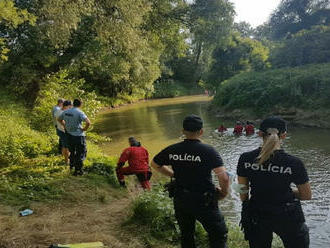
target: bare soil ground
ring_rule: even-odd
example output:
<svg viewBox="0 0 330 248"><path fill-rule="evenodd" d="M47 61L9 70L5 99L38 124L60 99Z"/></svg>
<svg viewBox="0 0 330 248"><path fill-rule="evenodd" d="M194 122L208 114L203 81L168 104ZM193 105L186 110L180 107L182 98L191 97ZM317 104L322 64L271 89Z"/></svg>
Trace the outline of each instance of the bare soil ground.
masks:
<svg viewBox="0 0 330 248"><path fill-rule="evenodd" d="M18 209L6 206L0 206L0 248L39 248L48 247L52 244L62 244L100 241L109 247L114 248L141 248L146 246L142 241L131 232L122 227L123 222L126 220L129 213L129 204L134 195L133 193L129 193L128 197L123 197L119 199L114 199L109 203L95 202L97 203L58 203L55 205L36 203L29 206L34 210L34 214L24 217L19 217L18 213Z"/></svg>

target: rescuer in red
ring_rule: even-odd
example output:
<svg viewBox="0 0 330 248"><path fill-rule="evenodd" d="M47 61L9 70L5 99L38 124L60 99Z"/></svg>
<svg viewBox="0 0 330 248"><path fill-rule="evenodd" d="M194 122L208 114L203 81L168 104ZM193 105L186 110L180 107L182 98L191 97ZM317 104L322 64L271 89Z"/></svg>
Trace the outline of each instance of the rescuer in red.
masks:
<svg viewBox="0 0 330 248"><path fill-rule="evenodd" d="M241 135L243 131L243 126L240 121L237 121L235 126L234 129L233 133L236 135Z"/></svg>
<svg viewBox="0 0 330 248"><path fill-rule="evenodd" d="M246 124L245 129L246 135L251 135L255 133L255 128L253 124L251 122L247 121Z"/></svg>
<svg viewBox="0 0 330 248"><path fill-rule="evenodd" d="M130 137L128 141L129 141L130 147L125 149L122 153L118 162L116 170L118 180L121 186L125 187L125 183L124 176L127 175L136 175L143 189L150 190L150 184L149 180L150 180L152 174L150 170L149 163L149 157L148 152L145 148L141 146L141 143L137 141L134 137ZM129 167L123 167L128 160Z"/></svg>
<svg viewBox="0 0 330 248"><path fill-rule="evenodd" d="M224 125L220 125L217 130L219 130L217 131L221 133L227 131L227 129Z"/></svg>

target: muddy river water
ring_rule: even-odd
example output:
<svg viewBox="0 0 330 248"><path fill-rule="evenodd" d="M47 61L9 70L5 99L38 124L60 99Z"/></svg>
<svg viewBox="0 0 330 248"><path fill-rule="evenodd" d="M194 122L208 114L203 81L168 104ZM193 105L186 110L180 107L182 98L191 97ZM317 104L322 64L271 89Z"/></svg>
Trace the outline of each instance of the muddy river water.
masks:
<svg viewBox="0 0 330 248"><path fill-rule="evenodd" d="M103 147L105 152L110 155L119 155L122 150L128 146L127 140L128 136L135 136L148 150L152 157L167 145L181 141L182 118L187 115L193 113L201 116L204 121L204 129L203 142L213 145L220 153L229 172L235 173L238 158L241 153L259 147L261 140L256 136L244 136L236 137L232 135L230 131L226 134L221 136L213 131L223 122L227 127L233 127L235 121L225 121L206 110L210 99L204 96L194 96L171 99L165 99L142 102L103 112L99 115L94 129L101 134L112 137L112 142ZM311 248L322 247L330 247L330 130L326 130L310 128L298 128L289 126L288 137L283 144L286 151L301 158L306 165L312 186L313 200L302 203L311 235ZM240 207L238 195L232 191L230 196L225 200L220 202L220 206L225 215L233 222L238 222Z"/></svg>

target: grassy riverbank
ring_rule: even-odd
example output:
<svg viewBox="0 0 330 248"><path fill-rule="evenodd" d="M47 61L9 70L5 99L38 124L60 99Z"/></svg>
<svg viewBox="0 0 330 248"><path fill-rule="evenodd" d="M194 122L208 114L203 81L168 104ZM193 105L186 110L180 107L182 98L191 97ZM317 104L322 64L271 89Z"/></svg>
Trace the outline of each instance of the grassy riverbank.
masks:
<svg viewBox="0 0 330 248"><path fill-rule="evenodd" d="M282 116L294 124L299 124L307 126L312 126L330 128L330 111L329 107L330 103L330 64L320 64L299 67L271 70L260 72L250 72L240 74L222 83L219 87L213 102L213 109L219 112L219 115L226 117L252 119L260 118L266 115L275 114Z"/></svg>
<svg viewBox="0 0 330 248"><path fill-rule="evenodd" d="M163 191L161 186L155 186L153 192L138 194L134 181L129 181L129 189L125 190L119 188L115 176L114 170L117 158L106 156L99 148L97 144L110 141L93 133L88 132L88 155L85 165L86 174L81 177L71 176L69 169L65 166L61 157L57 153L57 139L54 128L50 125L36 122L36 112L41 115L38 120L47 120L49 113L45 110L49 103L46 98L39 98L39 109L31 108L6 92L0 92L0 120L3 130L0 135L0 248L11 248L47 247L52 243L70 243L100 241L114 248L178 247L179 234L177 224L174 217L172 202ZM232 223L229 234L229 248L239 247L244 248L247 244L237 226ZM199 225L196 234L198 244L202 247L207 247L207 235ZM29 207L34 211L33 215L24 218L18 216L18 211ZM92 108L87 110L93 112Z"/></svg>

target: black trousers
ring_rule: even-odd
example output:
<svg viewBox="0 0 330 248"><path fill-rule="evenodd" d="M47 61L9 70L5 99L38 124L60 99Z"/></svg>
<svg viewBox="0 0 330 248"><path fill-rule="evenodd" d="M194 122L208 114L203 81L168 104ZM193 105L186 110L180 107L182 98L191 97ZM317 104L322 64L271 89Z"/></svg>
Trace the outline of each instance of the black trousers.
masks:
<svg viewBox="0 0 330 248"><path fill-rule="evenodd" d="M60 131L58 130L56 125L55 124L56 133L59 138L58 147L58 153L61 154L62 154L62 146L63 148L60 136L58 132Z"/></svg>
<svg viewBox="0 0 330 248"><path fill-rule="evenodd" d="M71 168L75 168L75 171L77 171L81 172L83 167L83 162L85 159L87 154L86 137L84 136L73 136L67 133L68 137L68 146L70 153L70 166Z"/></svg>
<svg viewBox="0 0 330 248"><path fill-rule="evenodd" d="M309 248L309 230L304 222L297 223L291 220L286 216L277 216L272 218L260 218L254 226L252 233L253 233L249 241L250 248L271 248L271 245L273 237L273 232L280 236L285 248Z"/></svg>
<svg viewBox="0 0 330 248"><path fill-rule="evenodd" d="M219 209L217 204L207 205L202 195L200 196L189 194L184 194L180 195L175 195L174 200L175 215L179 225L181 233L181 244L182 248L196 248L194 236L196 220L200 222L208 234L209 240L210 248L226 248L227 235L228 231L223 217Z"/></svg>

